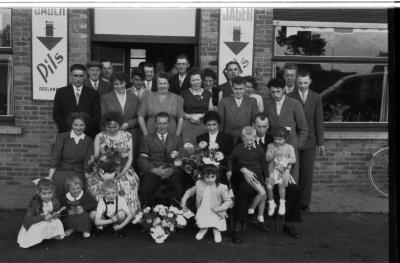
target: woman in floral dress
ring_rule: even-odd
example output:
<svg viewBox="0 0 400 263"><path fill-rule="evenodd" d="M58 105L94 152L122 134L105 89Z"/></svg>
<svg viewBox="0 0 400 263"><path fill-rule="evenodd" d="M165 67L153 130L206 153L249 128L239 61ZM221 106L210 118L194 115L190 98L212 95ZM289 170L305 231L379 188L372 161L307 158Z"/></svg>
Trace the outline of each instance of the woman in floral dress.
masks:
<svg viewBox="0 0 400 263"><path fill-rule="evenodd" d="M131 166L133 158L132 151L132 137L129 132L121 131L120 127L123 122L123 116L118 112L109 112L103 116L102 122L105 129L96 136L94 144L94 155L101 158L105 158L106 152L110 147L112 147L120 152L122 157L121 168L120 172L117 170L114 175L112 174L100 172L91 172L90 174L86 174L87 180L88 191L98 200L102 198L102 194L101 187L105 179L110 179L111 176L116 181L119 190L118 194L123 197L124 197L134 216L140 209L140 202L138 196L139 178Z"/></svg>

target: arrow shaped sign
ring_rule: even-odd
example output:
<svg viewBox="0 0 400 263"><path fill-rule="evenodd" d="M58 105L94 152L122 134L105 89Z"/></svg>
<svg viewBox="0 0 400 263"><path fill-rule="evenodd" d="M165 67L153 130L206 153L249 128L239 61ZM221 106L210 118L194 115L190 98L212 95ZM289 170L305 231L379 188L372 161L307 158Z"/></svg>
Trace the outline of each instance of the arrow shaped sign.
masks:
<svg viewBox="0 0 400 263"><path fill-rule="evenodd" d="M250 43L248 42L241 42L236 41L232 42L224 42L232 52L236 55L237 55Z"/></svg>
<svg viewBox="0 0 400 263"><path fill-rule="evenodd" d="M37 37L38 39L49 51L53 49L62 39L62 37Z"/></svg>

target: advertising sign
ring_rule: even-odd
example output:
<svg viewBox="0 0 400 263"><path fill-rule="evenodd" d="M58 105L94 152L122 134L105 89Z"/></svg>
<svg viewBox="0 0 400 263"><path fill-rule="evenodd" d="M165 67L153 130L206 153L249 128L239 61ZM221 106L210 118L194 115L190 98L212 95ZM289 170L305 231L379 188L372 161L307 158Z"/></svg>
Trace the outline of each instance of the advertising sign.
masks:
<svg viewBox="0 0 400 263"><path fill-rule="evenodd" d="M242 76L248 75L252 75L253 47L254 25L254 8L222 8L220 14L220 30L219 53L219 84L226 82L226 79L222 71L223 71L227 62L234 60L238 62L241 66L243 71Z"/></svg>
<svg viewBox="0 0 400 263"><path fill-rule="evenodd" d="M32 8L32 76L33 100L53 100L55 95L56 89L67 85L68 81L67 48L67 35L68 30L67 23L67 8Z"/></svg>

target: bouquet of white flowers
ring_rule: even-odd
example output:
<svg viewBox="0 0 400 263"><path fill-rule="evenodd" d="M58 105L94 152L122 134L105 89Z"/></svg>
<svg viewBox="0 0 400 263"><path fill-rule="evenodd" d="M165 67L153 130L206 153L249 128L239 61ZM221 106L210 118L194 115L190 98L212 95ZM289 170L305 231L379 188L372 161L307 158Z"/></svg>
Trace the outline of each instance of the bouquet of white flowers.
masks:
<svg viewBox="0 0 400 263"><path fill-rule="evenodd" d="M156 243L163 243L168 236L175 231L176 228L184 228L187 223L187 219L194 215L188 213L173 206L168 207L163 205L157 205L153 208L147 207L138 213L132 222L135 224L139 223L142 227L148 231Z"/></svg>

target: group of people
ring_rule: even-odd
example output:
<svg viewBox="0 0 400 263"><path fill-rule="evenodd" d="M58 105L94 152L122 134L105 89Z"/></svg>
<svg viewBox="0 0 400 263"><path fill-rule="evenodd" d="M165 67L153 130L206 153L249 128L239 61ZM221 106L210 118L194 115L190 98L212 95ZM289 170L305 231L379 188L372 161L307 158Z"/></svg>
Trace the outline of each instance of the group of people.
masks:
<svg viewBox="0 0 400 263"><path fill-rule="evenodd" d="M312 80L309 71L299 71L295 65L285 65L283 79L273 78L268 83L270 98L264 99L256 93L257 84L251 76L241 77L241 66L235 61L228 62L224 70L227 81L221 85L216 85L216 74L211 70L191 69L187 55L179 55L176 60L176 74L172 78L165 72L155 73L154 65L148 61L131 70L132 87L127 76L121 72L113 72L111 61L92 62L87 65L75 64L70 67L71 84L58 89L54 99L53 118L58 127L58 134L52 151L48 179L41 179L37 185L37 193L29 204L27 214L17 240L21 247L28 247L36 244L47 238L61 238L80 231L84 237L90 237L93 222L96 235L106 226L112 226L120 238L125 235L124 228L142 208L154 206L159 203L179 204L185 209L191 196L195 195L196 223L200 229L195 238L201 240L209 228L213 228L215 242L221 242L221 231L227 230L225 219L229 213L232 224L232 242L242 243L246 221L252 223L264 231L269 231L269 227L264 221L264 210L268 203L268 217L276 213L284 217L284 231L293 238L301 238L294 225L301 220L301 211L309 212L314 161L316 153L324 154L323 137L322 103L319 95L309 89ZM217 144L224 157L219 166L205 165L200 172L200 179L195 182L178 168L171 166L171 152L180 150L186 142L197 144L205 141L209 146ZM97 157L103 159L110 146L125 153L121 168L112 175L99 174L88 169L89 160ZM163 188L169 188L167 200L161 193ZM234 198L228 192L231 187Z"/></svg>

